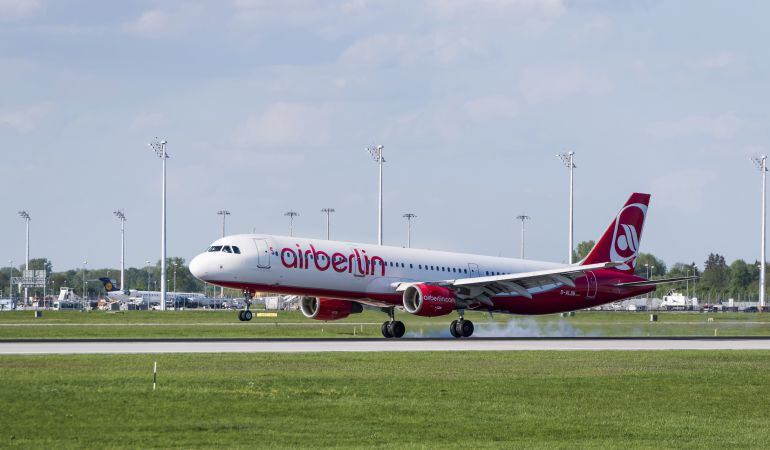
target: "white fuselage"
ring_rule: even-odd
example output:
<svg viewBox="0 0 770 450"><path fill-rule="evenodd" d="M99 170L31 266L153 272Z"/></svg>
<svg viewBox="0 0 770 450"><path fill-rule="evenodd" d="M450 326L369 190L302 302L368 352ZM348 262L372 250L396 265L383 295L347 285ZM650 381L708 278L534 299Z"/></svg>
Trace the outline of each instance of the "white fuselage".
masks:
<svg viewBox="0 0 770 450"><path fill-rule="evenodd" d="M198 278L213 284L247 290L251 292L264 291L357 300L373 304L384 304L392 297L400 296L396 291L396 285L401 282L424 282L526 272L563 267L563 264L497 257L334 241L254 234L243 234L223 237L212 243L207 251L196 256L190 263L190 271Z"/></svg>

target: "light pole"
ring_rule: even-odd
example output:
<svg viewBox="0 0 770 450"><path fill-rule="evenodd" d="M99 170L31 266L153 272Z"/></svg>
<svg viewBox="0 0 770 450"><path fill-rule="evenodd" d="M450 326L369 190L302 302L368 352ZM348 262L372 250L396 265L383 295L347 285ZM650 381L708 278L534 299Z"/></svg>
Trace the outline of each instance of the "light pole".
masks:
<svg viewBox="0 0 770 450"><path fill-rule="evenodd" d="M121 290L126 291L125 282L125 228L124 226L126 219L124 212L121 210L117 210L112 213L120 220L121 226L121 279L120 286Z"/></svg>
<svg viewBox="0 0 770 450"><path fill-rule="evenodd" d="M222 236L220 237L224 238L226 234L226 217L231 214L229 210L218 210L217 214L222 216ZM220 297L224 299L224 287L221 287L220 292Z"/></svg>
<svg viewBox="0 0 770 450"><path fill-rule="evenodd" d="M417 215L412 213L407 213L402 216L407 219L407 248L411 248L411 223L412 219L417 218Z"/></svg>
<svg viewBox="0 0 770 450"><path fill-rule="evenodd" d="M383 164L385 161L383 157L383 151L384 147L381 145L375 146L366 147L367 149L379 167L379 189L378 212L378 245L383 245L383 198L382 194L383 180Z"/></svg>
<svg viewBox="0 0 770 450"><path fill-rule="evenodd" d="M12 281L11 281L13 277L13 260L9 260L9 297L12 301L13 300Z"/></svg>
<svg viewBox="0 0 770 450"><path fill-rule="evenodd" d="M148 260L146 261L147 267L147 307L148 311L150 308L150 294L151 290L150 283L151 275L150 268L150 261Z"/></svg>
<svg viewBox="0 0 770 450"><path fill-rule="evenodd" d="M326 239L330 241L330 215L335 212L335 208L324 208L320 211L326 215Z"/></svg>
<svg viewBox="0 0 770 450"><path fill-rule="evenodd" d="M228 210L218 210L217 214L222 216L222 237L224 238L226 234L226 217L232 213Z"/></svg>
<svg viewBox="0 0 770 450"><path fill-rule="evenodd" d="M525 231L525 221L531 219L531 217L523 214L518 216L517 215L516 219L521 221L521 239L520 258L524 260L524 253Z"/></svg>
<svg viewBox="0 0 770 450"><path fill-rule="evenodd" d="M763 311L765 304L765 292L766 238L766 185L767 163L767 155L754 156L752 159L757 167L762 172L762 192L761 199L762 203L761 208L761 248L759 294L759 311Z"/></svg>
<svg viewBox="0 0 770 450"><path fill-rule="evenodd" d="M87 295L86 288L87 290L86 279L86 267L88 263L87 259L83 263L83 310L87 312L87 306L86 308L87 300Z"/></svg>
<svg viewBox="0 0 770 450"><path fill-rule="evenodd" d="M29 250L30 246L29 241L30 241L29 236L30 236L29 229L30 220L31 220L29 213L25 210L21 210L23 211L19 211L19 215L24 219L26 228L26 247L25 255L26 253L25 261L26 259L25 267L25 271L29 270L29 256L30 252ZM22 304L26 304L28 297L28 287L25 286L24 291L24 298Z"/></svg>
<svg viewBox="0 0 770 450"><path fill-rule="evenodd" d="M161 231L161 280L160 307L161 311L165 311L166 307L165 303L166 301L166 161L169 157L166 151L167 140L158 141L157 139L149 144L149 145L155 152L162 162L162 208Z"/></svg>
<svg viewBox="0 0 770 450"><path fill-rule="evenodd" d="M177 301L178 297L177 291L176 280L176 276L178 265L178 261L175 261L174 264L173 279L173 283L174 303L176 308L179 309Z"/></svg>
<svg viewBox="0 0 770 450"><path fill-rule="evenodd" d="M573 172L576 167L574 163L574 152L568 152L557 155L569 170L570 187L569 190L569 232L568 236L569 244L569 256L568 260L571 265L573 262L573 229L574 231L573 222L573 212L574 198L573 194L574 180Z"/></svg>
<svg viewBox="0 0 770 450"><path fill-rule="evenodd" d="M293 236L293 222L295 217L299 216L299 213L295 211L291 210L286 212L283 215L289 217L290 223L290 231L289 236Z"/></svg>

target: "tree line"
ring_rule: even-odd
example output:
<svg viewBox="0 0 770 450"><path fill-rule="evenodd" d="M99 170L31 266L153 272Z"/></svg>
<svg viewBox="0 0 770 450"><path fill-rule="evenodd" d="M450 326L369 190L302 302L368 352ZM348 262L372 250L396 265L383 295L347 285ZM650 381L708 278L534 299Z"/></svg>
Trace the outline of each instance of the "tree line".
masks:
<svg viewBox="0 0 770 450"><path fill-rule="evenodd" d="M687 288L691 296L698 297L703 303L732 298L738 301L756 301L758 297L760 266L760 261L748 262L739 258L728 265L724 257L717 253L710 253L706 261L702 265L702 269L694 262L688 263L678 262L668 267L664 261L650 253L640 253L637 259L635 274L642 277L654 279L671 278L690 276L699 276L698 280L688 283L676 283L660 285L656 292L656 296L662 296L672 290L683 291ZM579 261L585 258L594 245L594 241L584 241L579 243L574 253L575 261Z"/></svg>
<svg viewBox="0 0 770 450"><path fill-rule="evenodd" d="M91 269L84 267L57 272L53 270L52 262L46 258L30 259L30 270L45 270L49 284L46 289L46 294L57 294L61 287L72 287L77 295L82 295L84 288L84 278L86 293L90 296L103 295L105 291L102 284L97 278L106 277L116 280L116 287L120 282L120 270L113 268L95 268ZM167 259L167 291L174 291L174 273L176 273L176 292L204 292L208 290L209 295L214 295L214 287L195 278L189 271L183 258L173 257ZM139 268L134 267L126 268L125 273L126 288L141 290L160 290L160 259L155 264ZM4 267L0 269L0 286L4 298L9 295L9 288L16 288L10 285L10 278L21 276L26 265L22 264L17 267ZM43 288L35 288L36 292L42 296Z"/></svg>
<svg viewBox="0 0 770 450"><path fill-rule="evenodd" d="M704 302L733 298L738 301L757 301L759 285L759 260L749 263L739 258L728 265L724 257L716 253L710 254L700 269L695 262L688 263L678 262L669 267L663 260L650 253L640 253L637 259L635 273L639 276L652 279L671 278L695 275L700 277L696 282L667 284L658 287L656 296L662 296L671 290L688 291L692 296L696 296ZM97 278L108 277L120 282L120 270L113 268L97 268L91 269L84 267L57 272L53 270L52 262L46 258L30 259L30 270L46 270L49 285L46 290L50 294L57 294L60 287L72 287L77 295L83 295L83 280L86 279L86 292L91 296L104 294L104 288ZM218 289L195 278L189 271L183 258L173 257L167 259L167 291L174 291L174 272L176 272L176 292L204 292L211 296L218 295ZM133 267L127 268L125 274L126 286L131 289L160 291L160 259L155 264L139 268ZM24 264L17 267L4 267L0 269L0 288L4 297L9 295L11 277L21 276ZM595 241L584 241L579 243L573 253L574 261L581 261L594 246ZM242 294L235 290L226 290L225 294L230 297L238 297ZM35 290L42 295L42 288Z"/></svg>

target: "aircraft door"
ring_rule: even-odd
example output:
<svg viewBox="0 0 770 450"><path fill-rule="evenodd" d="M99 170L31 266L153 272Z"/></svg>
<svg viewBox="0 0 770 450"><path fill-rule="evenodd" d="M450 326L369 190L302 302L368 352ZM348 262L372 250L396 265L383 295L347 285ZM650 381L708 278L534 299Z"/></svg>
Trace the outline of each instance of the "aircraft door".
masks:
<svg viewBox="0 0 770 450"><path fill-rule="evenodd" d="M257 249L258 261L258 268L270 268L270 253L268 244L266 239L254 239L255 244Z"/></svg>
<svg viewBox="0 0 770 450"><path fill-rule="evenodd" d="M587 291L586 298L592 300L596 298L597 293L598 289L597 282L597 278L594 272L590 271L586 273L587 283Z"/></svg>
<svg viewBox="0 0 770 450"><path fill-rule="evenodd" d="M479 277L480 273L478 265L474 263L470 263L468 264L469 272L469 278Z"/></svg>

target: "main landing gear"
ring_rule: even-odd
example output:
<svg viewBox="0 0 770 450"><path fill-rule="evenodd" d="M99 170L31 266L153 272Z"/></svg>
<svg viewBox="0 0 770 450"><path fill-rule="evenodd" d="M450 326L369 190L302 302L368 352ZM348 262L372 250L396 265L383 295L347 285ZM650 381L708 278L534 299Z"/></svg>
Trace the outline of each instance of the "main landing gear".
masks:
<svg viewBox="0 0 770 450"><path fill-rule="evenodd" d="M251 292L244 289L244 303L245 305L244 310L238 311L238 317L240 321L251 321L253 316L250 310L251 296Z"/></svg>
<svg viewBox="0 0 770 450"><path fill-rule="evenodd" d="M453 320L450 325L450 332L452 336L456 338L469 337L473 334L474 330L474 326L472 322L464 319L463 311L459 310L460 318L459 320Z"/></svg>
<svg viewBox="0 0 770 450"><path fill-rule="evenodd" d="M395 314L395 307L386 308L390 318L390 319L382 324L381 329L382 333L385 338L401 338L405 333L405 325L400 321L396 321L394 316Z"/></svg>

